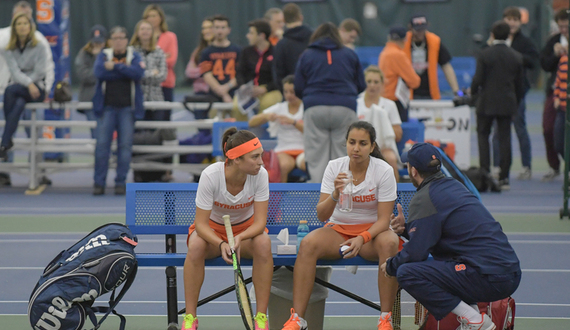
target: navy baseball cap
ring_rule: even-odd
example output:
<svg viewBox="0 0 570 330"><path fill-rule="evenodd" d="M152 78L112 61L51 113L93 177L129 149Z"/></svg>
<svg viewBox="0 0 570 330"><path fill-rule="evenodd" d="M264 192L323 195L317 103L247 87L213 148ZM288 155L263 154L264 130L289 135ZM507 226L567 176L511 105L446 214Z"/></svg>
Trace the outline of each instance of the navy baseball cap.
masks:
<svg viewBox="0 0 570 330"><path fill-rule="evenodd" d="M419 171L422 172L432 172L440 169L442 160L441 159L441 155L438 149L432 145L428 143L415 143L411 149L403 153L400 160L404 163L408 163ZM436 166L432 166L428 165L435 159L439 159L439 164Z"/></svg>
<svg viewBox="0 0 570 330"><path fill-rule="evenodd" d="M403 26L397 25L396 26L392 26L389 31L389 35L391 40L401 40L405 39L407 31L406 30Z"/></svg>
<svg viewBox="0 0 570 330"><path fill-rule="evenodd" d="M107 31L105 27L101 25L96 25L91 28L91 41L95 43L102 43L106 42L107 38Z"/></svg>
<svg viewBox="0 0 570 330"><path fill-rule="evenodd" d="M417 31L419 31L427 29L428 22L426 16L422 14L417 14L413 16L412 17L410 23L412 28Z"/></svg>

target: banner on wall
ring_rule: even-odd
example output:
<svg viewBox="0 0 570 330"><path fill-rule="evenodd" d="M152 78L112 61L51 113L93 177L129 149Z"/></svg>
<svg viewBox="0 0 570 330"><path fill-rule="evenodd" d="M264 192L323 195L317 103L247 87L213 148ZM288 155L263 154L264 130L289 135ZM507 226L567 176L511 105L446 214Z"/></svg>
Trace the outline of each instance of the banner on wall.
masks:
<svg viewBox="0 0 570 330"><path fill-rule="evenodd" d="M55 78L54 85L60 81L65 81L70 84L69 27L69 0L36 0L36 16L37 28L47 39L51 47L55 68ZM62 138L70 138L70 128L56 128L52 126L43 126L42 137L47 139ZM54 109L45 109L44 116L44 120L70 120L70 109ZM63 161L66 156L62 153L44 153L44 158ZM53 94L53 86L48 97L52 98Z"/></svg>

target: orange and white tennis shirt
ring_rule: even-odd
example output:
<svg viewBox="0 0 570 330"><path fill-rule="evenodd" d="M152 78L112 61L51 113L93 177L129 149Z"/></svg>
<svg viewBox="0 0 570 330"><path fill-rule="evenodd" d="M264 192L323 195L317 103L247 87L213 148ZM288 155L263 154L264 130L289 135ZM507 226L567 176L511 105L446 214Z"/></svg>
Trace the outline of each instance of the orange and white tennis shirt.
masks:
<svg viewBox="0 0 570 330"><path fill-rule="evenodd" d="M262 167L257 175L247 175L243 190L234 196L227 191L224 167L225 162L217 162L207 167L202 173L200 178L196 196L196 206L204 210L211 210L210 219L215 222L223 225L222 215L229 215L232 224L238 224L247 220L252 217L254 212L253 205L255 201L260 202L267 201L269 197L268 175L266 169Z"/></svg>
<svg viewBox="0 0 570 330"><path fill-rule="evenodd" d="M368 167L364 180L357 185L353 186L353 207L351 212L341 212L338 203L329 221L331 223L346 225L372 223L377 222L377 203L395 201L397 197L397 187L395 178L392 167L384 161L374 157L370 157L370 161ZM330 160L325 170L321 186L321 193L332 194L334 190L334 181L338 174L349 170L349 157L345 156L334 160Z"/></svg>

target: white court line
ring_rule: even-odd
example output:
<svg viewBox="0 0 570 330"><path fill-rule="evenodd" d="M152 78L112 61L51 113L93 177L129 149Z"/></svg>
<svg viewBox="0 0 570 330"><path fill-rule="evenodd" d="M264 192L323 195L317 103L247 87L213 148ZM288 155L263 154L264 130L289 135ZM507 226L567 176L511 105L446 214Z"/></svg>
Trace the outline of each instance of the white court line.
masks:
<svg viewBox="0 0 570 330"><path fill-rule="evenodd" d="M325 313L325 317L330 318L373 318L377 319L379 317L376 315L326 315ZM553 320L570 320L570 317L529 317L517 316L516 319L530 319ZM229 317L234 318L241 317L241 315L234 314L236 315L200 315L201 318L220 318ZM157 317L164 318L165 315L160 315L126 314L121 314L127 317ZM27 314L8 314L0 313L0 316L18 316L27 317ZM416 315L402 315L403 318L414 318Z"/></svg>
<svg viewBox="0 0 570 330"><path fill-rule="evenodd" d="M570 269L522 269L522 272L529 272L552 273L570 273ZM0 271L3 270L42 270L46 267L40 267L30 266L26 267L22 266L23 267L0 267ZM230 271L231 269L229 264L228 267L220 266L207 266L205 270L215 270ZM377 271L377 267L373 266L365 265L369 267L359 267L358 271ZM144 267L144 269L153 270L159 270L164 271L164 267L158 266L151 267ZM344 267L335 266L332 270L345 270ZM253 268L250 266L245 266L241 268L247 270ZM183 271L183 267L177 267L177 270L181 272Z"/></svg>
<svg viewBox="0 0 570 330"><path fill-rule="evenodd" d="M516 306L529 306L552 307L570 307L570 304L541 303L518 303L517 301ZM120 304L166 304L166 301L126 301L122 300ZM362 304L357 301L331 301L327 300L325 304ZM237 304L237 300L230 300L226 301L222 300L209 301L208 304ZM0 304L28 304L28 301L15 301L5 300L0 302ZM417 303L415 301L401 301L401 304L407 304L409 305ZM380 304L380 301L372 301L373 303ZM184 304L184 301L178 301L178 304Z"/></svg>

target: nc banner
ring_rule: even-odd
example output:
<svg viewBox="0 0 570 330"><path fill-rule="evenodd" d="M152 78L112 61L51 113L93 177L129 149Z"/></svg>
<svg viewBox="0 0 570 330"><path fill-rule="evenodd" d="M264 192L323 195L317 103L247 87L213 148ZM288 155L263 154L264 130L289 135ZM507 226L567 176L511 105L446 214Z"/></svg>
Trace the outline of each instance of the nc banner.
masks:
<svg viewBox="0 0 570 330"><path fill-rule="evenodd" d="M55 78L54 87L57 82L64 81L70 83L69 24L69 0L36 0L36 16L37 28L47 39L51 47L55 68ZM44 126L42 134L44 138L52 139L55 138L69 138L69 128L55 128L51 126ZM44 116L44 120L67 120L71 117L69 109L45 109ZM65 155L61 153L45 153L44 158L62 161ZM49 93L49 97L53 98L53 87Z"/></svg>

